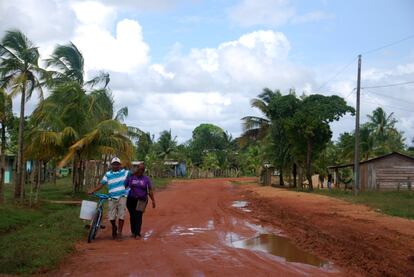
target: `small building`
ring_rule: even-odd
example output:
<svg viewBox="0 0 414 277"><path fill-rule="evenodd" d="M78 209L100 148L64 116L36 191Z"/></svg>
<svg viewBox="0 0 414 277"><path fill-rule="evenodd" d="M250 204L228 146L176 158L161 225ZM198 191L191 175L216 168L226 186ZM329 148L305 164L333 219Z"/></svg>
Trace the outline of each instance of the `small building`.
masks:
<svg viewBox="0 0 414 277"><path fill-rule="evenodd" d="M273 176L275 171L275 167L272 164L268 163L264 163L262 167L260 179L260 183L264 185L264 186L268 186L272 185L272 176Z"/></svg>
<svg viewBox="0 0 414 277"><path fill-rule="evenodd" d="M414 158L397 152L392 152L392 153L360 162L360 185L361 191L388 190L412 190L412 186L414 183ZM354 163L342 165L332 166L328 167L329 170L334 171L334 184L340 184L339 175L339 170L345 168L349 168L353 170Z"/></svg>
<svg viewBox="0 0 414 277"><path fill-rule="evenodd" d="M184 161L178 162L179 161L170 160L166 160L168 161L164 161L164 165L166 168L166 177L182 177L186 176L186 165Z"/></svg>

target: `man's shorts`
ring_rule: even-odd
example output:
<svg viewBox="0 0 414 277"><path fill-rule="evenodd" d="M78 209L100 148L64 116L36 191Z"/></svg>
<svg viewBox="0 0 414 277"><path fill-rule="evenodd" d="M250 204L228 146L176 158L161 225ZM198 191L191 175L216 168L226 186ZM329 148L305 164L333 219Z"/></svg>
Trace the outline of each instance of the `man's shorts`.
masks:
<svg viewBox="0 0 414 277"><path fill-rule="evenodd" d="M117 199L112 199L109 201L108 202L108 214L109 220L116 220L117 218L123 220L125 215L126 203L126 197L121 197Z"/></svg>

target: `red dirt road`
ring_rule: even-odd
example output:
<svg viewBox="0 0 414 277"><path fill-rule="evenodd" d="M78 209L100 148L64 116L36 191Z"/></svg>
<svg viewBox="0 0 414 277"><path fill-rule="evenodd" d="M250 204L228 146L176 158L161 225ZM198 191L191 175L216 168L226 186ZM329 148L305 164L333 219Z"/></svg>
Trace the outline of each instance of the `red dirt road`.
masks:
<svg viewBox="0 0 414 277"><path fill-rule="evenodd" d="M208 179L204 180L175 181L166 189L155 194L158 206L155 210L149 207L144 217L143 230L144 238L138 241L128 237L120 241L113 241L110 236L110 230L106 229L98 234L97 240L90 244L82 242L77 245L77 251L56 270L48 273L47 276L414 276L414 221L380 215L363 206L354 205L327 197L247 184L239 185L234 184L228 179ZM298 247L334 263L323 268L288 262L281 258L262 252L231 247L233 241L257 236L261 232L280 233L290 238ZM231 206L234 200L248 200L250 213ZM240 183L254 180L245 178L236 180ZM124 231L125 236L130 233L128 224Z"/></svg>
<svg viewBox="0 0 414 277"><path fill-rule="evenodd" d="M210 179L206 180L175 181L167 189L156 193L157 209L148 208L144 216L143 231L144 238L138 241L125 236L129 234L129 223L124 230L125 238L121 241L113 241L110 236L110 230L106 229L98 234L97 240L90 244L84 242L78 243L76 252L56 270L48 273L49 276L304 276L337 276L342 275L338 269L333 267L326 269L295 263L286 262L282 259L266 253L231 247L231 241L257 236L261 223L251 215L237 208L232 207L232 201L243 200L243 186L238 186L225 179ZM269 224L266 228L273 228Z"/></svg>

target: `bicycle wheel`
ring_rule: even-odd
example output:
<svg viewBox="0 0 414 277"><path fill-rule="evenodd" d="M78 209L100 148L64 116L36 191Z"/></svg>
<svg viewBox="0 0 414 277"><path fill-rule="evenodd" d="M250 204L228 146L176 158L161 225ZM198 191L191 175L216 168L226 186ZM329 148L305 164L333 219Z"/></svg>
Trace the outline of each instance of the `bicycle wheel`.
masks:
<svg viewBox="0 0 414 277"><path fill-rule="evenodd" d="M94 238L95 238L98 227L98 226L100 223L100 212L98 209L98 211L95 215L92 221L89 232L88 237L88 243L91 243Z"/></svg>
<svg viewBox="0 0 414 277"><path fill-rule="evenodd" d="M97 220L95 228L95 231L93 235L93 239L95 239L96 235L97 235L98 231L99 230L101 226L102 214L102 210L99 210L97 214L98 214Z"/></svg>

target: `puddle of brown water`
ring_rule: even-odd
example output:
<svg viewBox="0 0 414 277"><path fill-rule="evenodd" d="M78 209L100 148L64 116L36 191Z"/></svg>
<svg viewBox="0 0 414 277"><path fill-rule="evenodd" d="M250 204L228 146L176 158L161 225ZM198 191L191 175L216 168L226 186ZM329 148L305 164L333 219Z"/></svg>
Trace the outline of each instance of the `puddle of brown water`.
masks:
<svg viewBox="0 0 414 277"><path fill-rule="evenodd" d="M232 242L232 246L239 248L247 249L257 251L263 251L271 254L276 256L283 257L286 261L299 263L322 267L328 264L328 262L321 259L296 247L289 239L284 237L272 234L260 234L259 236L249 239Z"/></svg>
<svg viewBox="0 0 414 277"><path fill-rule="evenodd" d="M234 201L233 200L232 207L239 208L245 208L248 204L248 202L246 201Z"/></svg>

